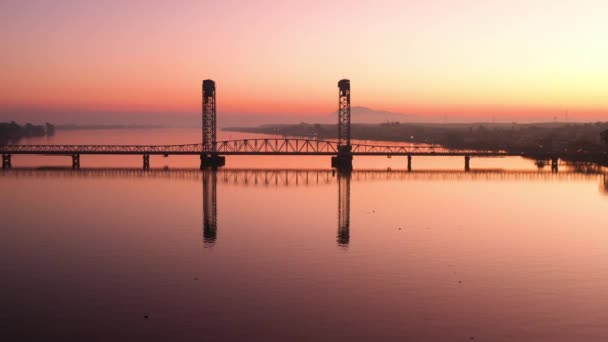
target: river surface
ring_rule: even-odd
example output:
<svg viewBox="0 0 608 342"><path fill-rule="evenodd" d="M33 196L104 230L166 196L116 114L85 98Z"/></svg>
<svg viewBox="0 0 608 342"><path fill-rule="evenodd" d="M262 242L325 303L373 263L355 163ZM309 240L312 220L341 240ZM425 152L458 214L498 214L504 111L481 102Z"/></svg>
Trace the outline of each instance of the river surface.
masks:
<svg viewBox="0 0 608 342"><path fill-rule="evenodd" d="M16 340L145 341L524 341L608 341L608 178L597 169L562 165L556 175L548 166L540 170L533 161L520 158L472 158L470 173L464 173L464 158L413 157L413 172L408 174L406 157L355 157L352 175L337 174L330 169L330 157L226 157L226 166L215 172L198 170L199 160L194 156L172 157L151 156L151 171L142 172L142 156L81 156L81 170L72 172L70 156L13 156L13 169L0 172L0 269L2 334ZM144 129L128 130L59 131L55 137L28 139L21 143L54 144L183 144L200 142L199 129ZM221 133L218 140L261 137L253 134Z"/></svg>

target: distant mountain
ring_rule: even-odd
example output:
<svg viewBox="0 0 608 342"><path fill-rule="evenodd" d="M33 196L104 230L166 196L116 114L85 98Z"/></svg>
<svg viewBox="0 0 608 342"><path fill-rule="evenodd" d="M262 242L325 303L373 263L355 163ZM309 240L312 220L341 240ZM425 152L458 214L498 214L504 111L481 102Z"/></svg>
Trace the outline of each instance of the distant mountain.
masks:
<svg viewBox="0 0 608 342"><path fill-rule="evenodd" d="M351 122L354 123L370 123L368 124L391 122L404 122L413 121L417 117L414 115L406 114L387 111L381 110L377 110L366 107L360 106L351 107ZM337 119L338 110L335 112L328 115Z"/></svg>
<svg viewBox="0 0 608 342"><path fill-rule="evenodd" d="M338 111L325 115L316 115L312 114L308 115L268 115L252 114L248 115L238 114L218 114L218 127L253 127L266 124L295 124L303 122L309 123L330 124L336 124L338 120ZM366 107L356 106L351 108L351 123L357 123L376 124L390 122L400 122L402 123L415 121L419 121L421 118L415 115L410 115L380 110L376 110Z"/></svg>

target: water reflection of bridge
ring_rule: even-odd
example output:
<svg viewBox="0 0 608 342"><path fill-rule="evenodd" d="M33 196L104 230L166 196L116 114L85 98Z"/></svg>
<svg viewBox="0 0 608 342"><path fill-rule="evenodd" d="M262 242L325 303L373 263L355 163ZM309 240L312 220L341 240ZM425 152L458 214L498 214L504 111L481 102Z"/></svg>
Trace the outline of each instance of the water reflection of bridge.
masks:
<svg viewBox="0 0 608 342"><path fill-rule="evenodd" d="M452 170L422 170L418 171L384 170L356 170L351 172L351 178L352 182L373 181L424 180L435 181L451 181L468 180L472 181L515 180L553 181L558 180L591 180L600 178L605 174L595 171L588 172L566 171L555 173L547 171L486 169L467 172ZM144 170L137 168L90 168L84 169L58 168L15 168L1 171L0 176L7 177L21 177L54 178L58 177L71 178L130 178L153 179L157 178L201 182L206 174L198 169L158 169ZM218 182L231 185L284 187L289 186L311 186L337 184L337 170L317 169L300 170L295 169L221 169L216 171Z"/></svg>
<svg viewBox="0 0 608 342"><path fill-rule="evenodd" d="M217 215L218 199L217 183L240 186L285 187L338 185L338 218L337 243L341 246L347 246L350 241L350 202L351 182L382 181L553 181L588 181L599 180L601 192L608 195L608 174L593 171L587 172L566 171L557 173L538 171L477 170L472 172L435 170L421 171L360 170L354 171L271 169L220 169L206 168L202 170L196 169L154 169L145 171L141 169L77 169L51 168L47 169L27 168L19 168L0 171L0 177L25 178L29 177L44 178L119 178L166 179L202 182L203 212L203 239L205 246L213 246L217 240L218 228L218 219Z"/></svg>

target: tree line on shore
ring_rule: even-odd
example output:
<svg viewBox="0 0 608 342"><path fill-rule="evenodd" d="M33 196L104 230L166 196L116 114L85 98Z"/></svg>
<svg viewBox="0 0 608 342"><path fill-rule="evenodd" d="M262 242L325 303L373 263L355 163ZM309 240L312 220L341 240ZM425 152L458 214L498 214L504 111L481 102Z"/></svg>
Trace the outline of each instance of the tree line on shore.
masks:
<svg viewBox="0 0 608 342"><path fill-rule="evenodd" d="M34 125L30 123L26 123L25 125L19 125L14 121L9 122L0 122L0 145L15 144L21 139L27 137L32 137L51 136L55 134L55 126L49 123L42 125Z"/></svg>
<svg viewBox="0 0 608 342"><path fill-rule="evenodd" d="M604 152L608 150L608 122L586 123L493 124L408 124L396 122L380 124L351 124L351 139L377 141L419 143L438 145L453 149L468 149L506 151L514 153L557 152L583 152L587 153ZM279 134L284 136L307 137L321 140L326 139L336 139L337 125L327 125L302 123L293 125L267 125L251 128L229 128L224 130L269 134Z"/></svg>

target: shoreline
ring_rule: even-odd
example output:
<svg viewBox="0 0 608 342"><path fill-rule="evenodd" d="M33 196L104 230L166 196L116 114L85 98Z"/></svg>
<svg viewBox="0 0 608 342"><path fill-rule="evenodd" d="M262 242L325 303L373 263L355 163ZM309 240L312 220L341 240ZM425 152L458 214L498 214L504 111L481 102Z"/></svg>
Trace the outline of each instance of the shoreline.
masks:
<svg viewBox="0 0 608 342"><path fill-rule="evenodd" d="M528 156L553 154L569 161L595 163L608 166L608 122L584 123L494 124L419 124L394 122L381 124L351 124L351 139L360 140L402 143L431 144L454 150L470 150L503 151L514 154L520 154ZM267 134L323 140L336 138L337 125L330 125L302 123L298 124L285 124L265 125L254 127L227 127L222 131L233 132Z"/></svg>

